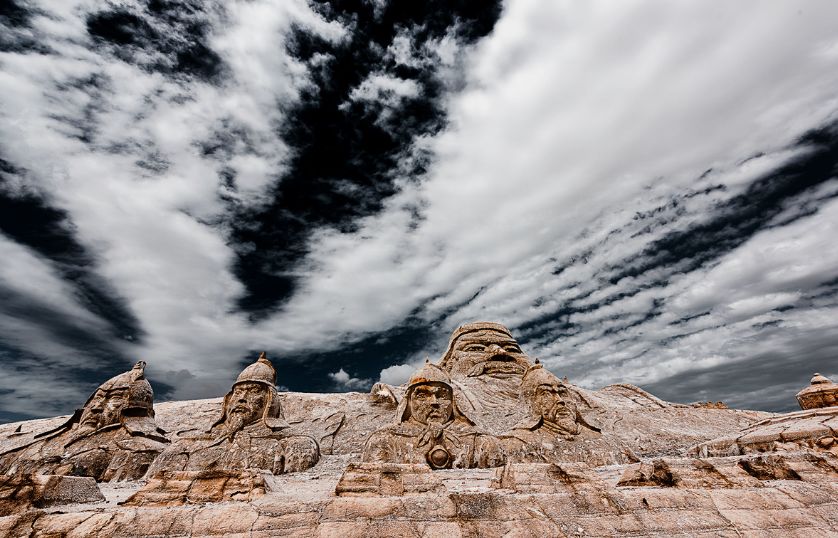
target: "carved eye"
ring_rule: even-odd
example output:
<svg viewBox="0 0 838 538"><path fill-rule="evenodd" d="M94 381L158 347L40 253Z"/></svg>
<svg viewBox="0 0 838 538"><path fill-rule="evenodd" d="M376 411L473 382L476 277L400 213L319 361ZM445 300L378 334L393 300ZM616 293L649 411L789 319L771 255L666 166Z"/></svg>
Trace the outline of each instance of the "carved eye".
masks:
<svg viewBox="0 0 838 538"><path fill-rule="evenodd" d="M483 351L485 350L485 346L481 344L466 344L462 349L463 351L468 352L478 352Z"/></svg>
<svg viewBox="0 0 838 538"><path fill-rule="evenodd" d="M519 346L514 344L508 344L503 346L504 351L506 351L512 353L520 353L522 352Z"/></svg>

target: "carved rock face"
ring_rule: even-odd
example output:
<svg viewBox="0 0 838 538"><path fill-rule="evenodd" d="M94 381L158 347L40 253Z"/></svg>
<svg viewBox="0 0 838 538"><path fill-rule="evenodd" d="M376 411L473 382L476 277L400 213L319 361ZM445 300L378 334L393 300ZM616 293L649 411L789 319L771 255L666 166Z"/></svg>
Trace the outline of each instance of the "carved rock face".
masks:
<svg viewBox="0 0 838 538"><path fill-rule="evenodd" d="M442 424L447 422L453 417L453 393L450 387L442 383L428 383L416 386L410 393L409 402L411 415L414 419L423 424L434 423Z"/></svg>
<svg viewBox="0 0 838 538"><path fill-rule="evenodd" d="M467 332L456 338L452 345L451 354L447 365L452 376L487 376L501 378L523 375L530 363L527 357L513 338L500 330L488 329L476 330L478 331Z"/></svg>
<svg viewBox="0 0 838 538"><path fill-rule="evenodd" d="M553 383L539 385L536 389L530 404L532 410L546 421L570 432L578 430L576 425L578 413L576 405L566 386L556 379Z"/></svg>
<svg viewBox="0 0 838 538"><path fill-rule="evenodd" d="M225 425L228 431L237 431L257 421L263 416L269 397L270 388L265 385L255 382L242 382L235 385L232 390L225 416Z"/></svg>
<svg viewBox="0 0 838 538"><path fill-rule="evenodd" d="M87 431L94 431L106 426L118 423L122 412L126 404L126 398L128 390L125 388L118 388L110 390L98 388L84 408L79 421L78 431L82 432Z"/></svg>

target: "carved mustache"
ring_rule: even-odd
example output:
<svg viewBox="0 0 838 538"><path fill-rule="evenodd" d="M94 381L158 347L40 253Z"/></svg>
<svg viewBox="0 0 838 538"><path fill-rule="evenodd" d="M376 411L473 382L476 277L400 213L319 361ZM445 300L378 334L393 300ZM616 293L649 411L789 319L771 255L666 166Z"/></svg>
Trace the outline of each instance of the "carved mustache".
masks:
<svg viewBox="0 0 838 538"><path fill-rule="evenodd" d="M516 362L514 358L505 354L500 354L492 356L486 360L476 364L468 374L469 377L479 376L485 373L499 373L520 374L524 374L524 367Z"/></svg>
<svg viewBox="0 0 838 538"><path fill-rule="evenodd" d="M552 417L562 417L560 416L574 417L575 413L573 409L564 402L559 401L552 406L549 411L549 415Z"/></svg>
<svg viewBox="0 0 838 538"><path fill-rule="evenodd" d="M251 407L247 405L242 403L238 403L231 408L231 412L244 412L248 413L252 410Z"/></svg>

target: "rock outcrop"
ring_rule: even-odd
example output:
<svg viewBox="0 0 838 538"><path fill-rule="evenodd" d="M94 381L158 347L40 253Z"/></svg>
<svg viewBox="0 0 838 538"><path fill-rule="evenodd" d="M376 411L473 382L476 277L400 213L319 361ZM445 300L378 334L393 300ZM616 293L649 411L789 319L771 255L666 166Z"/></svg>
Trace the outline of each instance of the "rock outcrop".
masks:
<svg viewBox="0 0 838 538"><path fill-rule="evenodd" d="M404 387L376 384L369 394L309 394L276 392L276 371L264 355L241 373L224 399L160 403L139 412L129 405L92 406L107 411L97 420L78 414L0 426L0 445L4 466L0 481L0 536L360 536L838 536L838 407L820 407L783 415L730 409L720 404L672 404L625 383L590 392L558 378L525 355L505 326L478 322L458 328L439 364L425 364ZM109 455L106 466L75 465L79 454L65 450L73 436L108 433L94 449ZM156 442L155 451L137 453L146 475L139 477L135 462L119 463L117 448L135 440ZM107 402L132 402L130 375L127 390L99 394ZM125 430L131 439L111 439L115 432ZM143 426L124 427L139 414ZM102 387L123 386L111 380ZM132 472L119 474L120 464Z"/></svg>

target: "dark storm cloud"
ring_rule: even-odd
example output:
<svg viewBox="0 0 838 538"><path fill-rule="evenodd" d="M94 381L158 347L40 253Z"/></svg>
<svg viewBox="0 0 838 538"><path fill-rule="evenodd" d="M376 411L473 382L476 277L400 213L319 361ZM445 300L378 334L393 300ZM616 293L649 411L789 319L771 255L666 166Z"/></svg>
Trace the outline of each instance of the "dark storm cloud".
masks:
<svg viewBox="0 0 838 538"><path fill-rule="evenodd" d="M142 66L143 68L173 76L188 76L211 82L220 82L224 72L224 63L208 42L208 35L211 28L211 21L207 11L214 9L215 5L202 2L188 1L148 0L132 10L126 7L113 7L89 14L86 20L87 30L100 46L104 45L119 59Z"/></svg>
<svg viewBox="0 0 838 538"><path fill-rule="evenodd" d="M730 3L708 10L704 4L638 0L621 6L585 3L376 2L307 3L301 0L80 2L76 0L7 0L1 15L0 144L5 159L0 241L0 409L8 418L70 411L102 380L143 358L159 397L198 398L222 395L242 367L264 348L276 362L281 385L300 390L363 390L378 379L401 384L426 356L437 358L455 325L483 318L509 325L527 351L557 373L589 388L629 381L678 400L722 399L746 407L786 409L794 387L802 387L834 348L838 255L830 239L838 234L834 89L838 84L838 56L832 3ZM714 372L743 375L750 370L756 379L737 385Z"/></svg>
<svg viewBox="0 0 838 538"><path fill-rule="evenodd" d="M245 245L236 264L236 273L248 290L238 304L255 319L261 319L295 291L295 269L308 250L307 241L315 228L330 227L345 233L357 232L357 220L380 211L386 199L398 191L397 178L420 176L427 169L427 158L408 159L407 151L416 137L436 134L445 124L442 98L445 87L438 60L423 60L422 49L452 33L462 45L469 45L490 32L500 13L500 2L373 2L337 1L314 5L322 16L351 29L349 37L337 42L328 41L300 28L294 31L287 46L292 56L310 66L312 84L304 90L300 103L290 110L282 128L283 138L293 152L289 168L273 193L273 201L255 213L249 209L232 222L234 243ZM416 51L421 57L403 59L393 53L395 42ZM380 87L390 81L390 87Z"/></svg>
<svg viewBox="0 0 838 538"><path fill-rule="evenodd" d="M6 177L0 178L0 230L5 236L30 249L51 262L54 269L67 284L71 286L78 301L90 312L104 320L111 326L110 334L101 337L140 340L143 335L143 330L139 321L122 298L97 272L95 257L78 242L73 231L73 225L65 211L50 206L45 200L32 194L22 193L14 194L5 189L4 181L10 174L22 174L26 171L16 169L6 161L0 160L0 173ZM23 316L23 311L14 314L39 320L50 327L61 322L60 316ZM6 311L12 311L27 306L24 298L5 303ZM35 310L44 309L47 305L33 306Z"/></svg>

